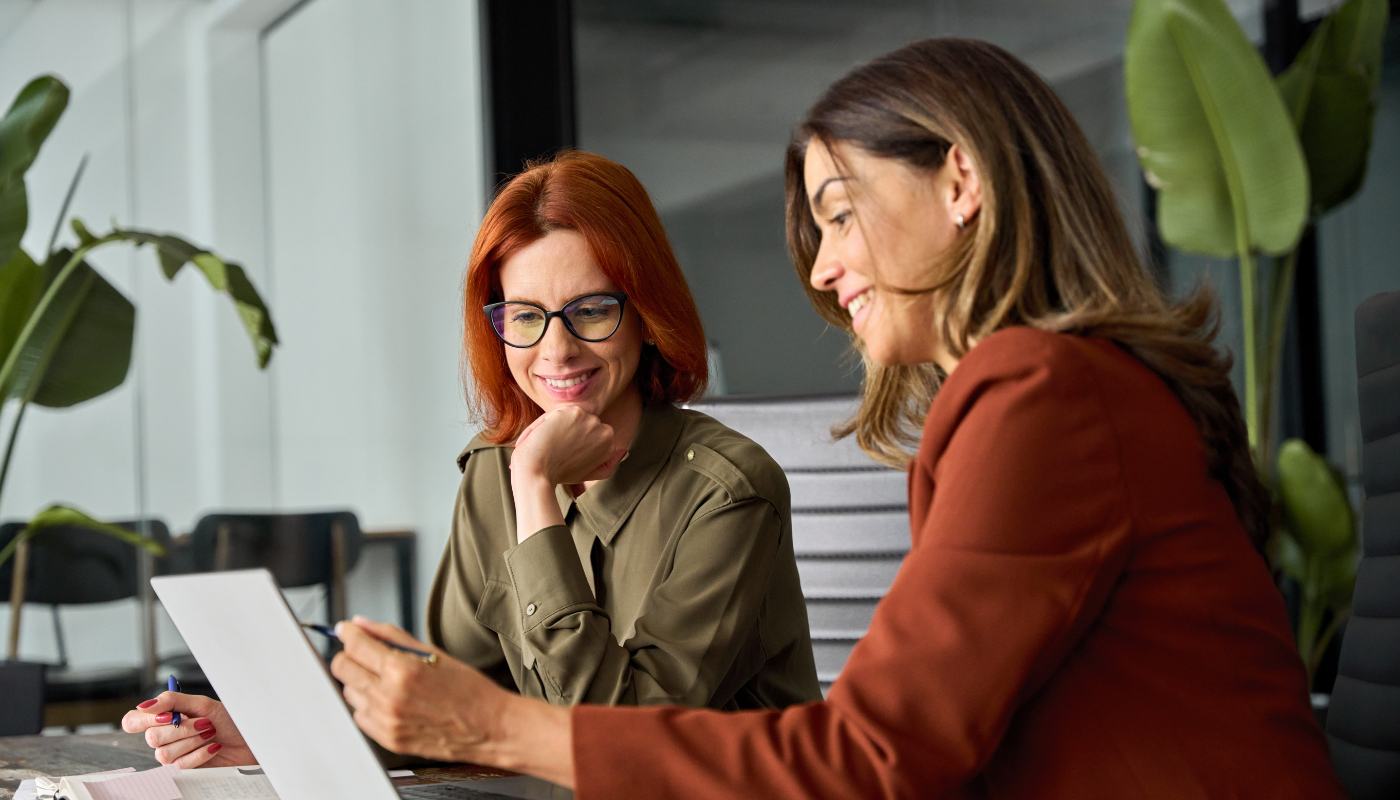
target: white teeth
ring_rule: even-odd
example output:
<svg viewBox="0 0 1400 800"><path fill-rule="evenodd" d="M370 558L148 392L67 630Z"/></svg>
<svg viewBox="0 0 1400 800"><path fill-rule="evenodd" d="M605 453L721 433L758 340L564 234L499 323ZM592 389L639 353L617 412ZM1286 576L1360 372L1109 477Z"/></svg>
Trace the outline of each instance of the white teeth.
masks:
<svg viewBox="0 0 1400 800"><path fill-rule="evenodd" d="M589 376L578 376L564 380L558 380L546 378L543 379L549 387L559 389L568 388L582 383Z"/></svg>
<svg viewBox="0 0 1400 800"><path fill-rule="evenodd" d="M847 309L852 318L873 299L873 288L864 292L851 300L848 304Z"/></svg>

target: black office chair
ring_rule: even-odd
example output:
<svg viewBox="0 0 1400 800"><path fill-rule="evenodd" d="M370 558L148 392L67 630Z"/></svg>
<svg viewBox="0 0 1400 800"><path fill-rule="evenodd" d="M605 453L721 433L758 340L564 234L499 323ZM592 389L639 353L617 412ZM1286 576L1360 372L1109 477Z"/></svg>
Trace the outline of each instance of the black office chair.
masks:
<svg viewBox="0 0 1400 800"><path fill-rule="evenodd" d="M1366 499L1363 513L1362 558L1358 571L1352 611L1342 643L1338 674L1327 718L1327 730L1333 764L1353 800L1392 800L1400 796L1400 292L1377 295L1360 304L1355 317L1360 420L1363 443L1362 476Z"/></svg>
<svg viewBox="0 0 1400 800"><path fill-rule="evenodd" d="M363 544L363 534L355 514L347 511L273 514L217 513L202 517L191 534L179 537L160 574L176 574L264 568L270 571L282 589L322 585L326 593L327 625L346 617L345 577L357 563ZM161 668L177 676L183 692L217 697L217 693L191 654L183 654L161 659ZM326 655L332 655L335 649L327 644Z"/></svg>
<svg viewBox="0 0 1400 800"><path fill-rule="evenodd" d="M0 697L5 699L0 705L0 736L38 735L44 726L44 703L45 697L44 676L47 665L42 663L15 661L0 661Z"/></svg>
<svg viewBox="0 0 1400 800"><path fill-rule="evenodd" d="M49 605L59 661L48 666L44 684L47 703L94 703L138 696L146 690L143 666L93 670L70 670L59 607L112 602L137 597L140 593L140 555L135 547L105 534L83 528L61 527L50 529L29 540L29 551L24 598L26 603ZM0 566L0 597L9 597L12 589L14 558ZM171 542L167 526L157 519L146 522L151 537L165 546ZM14 522L0 525L0 549L9 543L24 527L24 523ZM139 531L143 524L134 521L113 523L128 530Z"/></svg>
<svg viewBox="0 0 1400 800"><path fill-rule="evenodd" d="M283 589L319 585L325 586L327 601L327 624L334 624L346 615L345 577L358 561L363 543L363 535L356 516L348 511L283 514L210 514L202 518L191 535L192 561L196 572L267 568Z"/></svg>

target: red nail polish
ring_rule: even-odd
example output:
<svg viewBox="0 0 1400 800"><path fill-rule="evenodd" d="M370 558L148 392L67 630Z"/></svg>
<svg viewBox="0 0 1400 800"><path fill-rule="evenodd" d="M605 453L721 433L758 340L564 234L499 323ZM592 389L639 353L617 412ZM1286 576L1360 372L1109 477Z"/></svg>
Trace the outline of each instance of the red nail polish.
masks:
<svg viewBox="0 0 1400 800"><path fill-rule="evenodd" d="M214 726L213 722L207 718L195 719L193 723L196 730L203 731L213 728Z"/></svg>
<svg viewBox="0 0 1400 800"><path fill-rule="evenodd" d="M212 728L200 734L201 737L206 740L213 737L217 731Z"/></svg>
<svg viewBox="0 0 1400 800"><path fill-rule="evenodd" d="M139 704L137 708L148 708L156 704L159 701L156 699L151 699L146 701Z"/></svg>
<svg viewBox="0 0 1400 800"><path fill-rule="evenodd" d="M222 743L215 743L208 746L208 752L211 754L217 753L222 747Z"/></svg>
<svg viewBox="0 0 1400 800"><path fill-rule="evenodd" d="M159 724L166 724L172 722L172 716L171 712L163 712L155 716L155 722Z"/></svg>

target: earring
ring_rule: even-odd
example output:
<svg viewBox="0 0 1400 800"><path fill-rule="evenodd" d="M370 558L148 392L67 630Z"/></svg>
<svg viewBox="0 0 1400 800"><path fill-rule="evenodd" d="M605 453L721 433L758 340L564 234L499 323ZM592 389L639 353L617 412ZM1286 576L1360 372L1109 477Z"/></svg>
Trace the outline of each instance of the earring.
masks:
<svg viewBox="0 0 1400 800"><path fill-rule="evenodd" d="M955 218L955 223L960 230L964 229L966 224L965 217L961 214L957 214Z"/></svg>
<svg viewBox="0 0 1400 800"><path fill-rule="evenodd" d="M644 343L649 346L655 346L655 344L654 340L650 339L645 339Z"/></svg>

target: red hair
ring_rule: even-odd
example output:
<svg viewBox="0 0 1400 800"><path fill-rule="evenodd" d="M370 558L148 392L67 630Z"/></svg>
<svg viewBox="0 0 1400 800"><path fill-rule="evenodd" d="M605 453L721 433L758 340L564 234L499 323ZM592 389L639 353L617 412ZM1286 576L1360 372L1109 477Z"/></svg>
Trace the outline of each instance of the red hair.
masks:
<svg viewBox="0 0 1400 800"><path fill-rule="evenodd" d="M485 439L497 444L514 440L542 411L512 379L502 343L492 329L481 307L503 299L498 274L499 267L513 254L556 230L572 230L583 236L597 264L640 315L655 346L643 346L634 381L645 404L678 403L692 399L704 389L708 376L705 338L699 314L657 214L644 187L628 169L599 155L568 150L547 161L532 164L502 188L482 220L470 258L465 279L464 361L474 391L467 394L472 415L486 427Z"/></svg>

